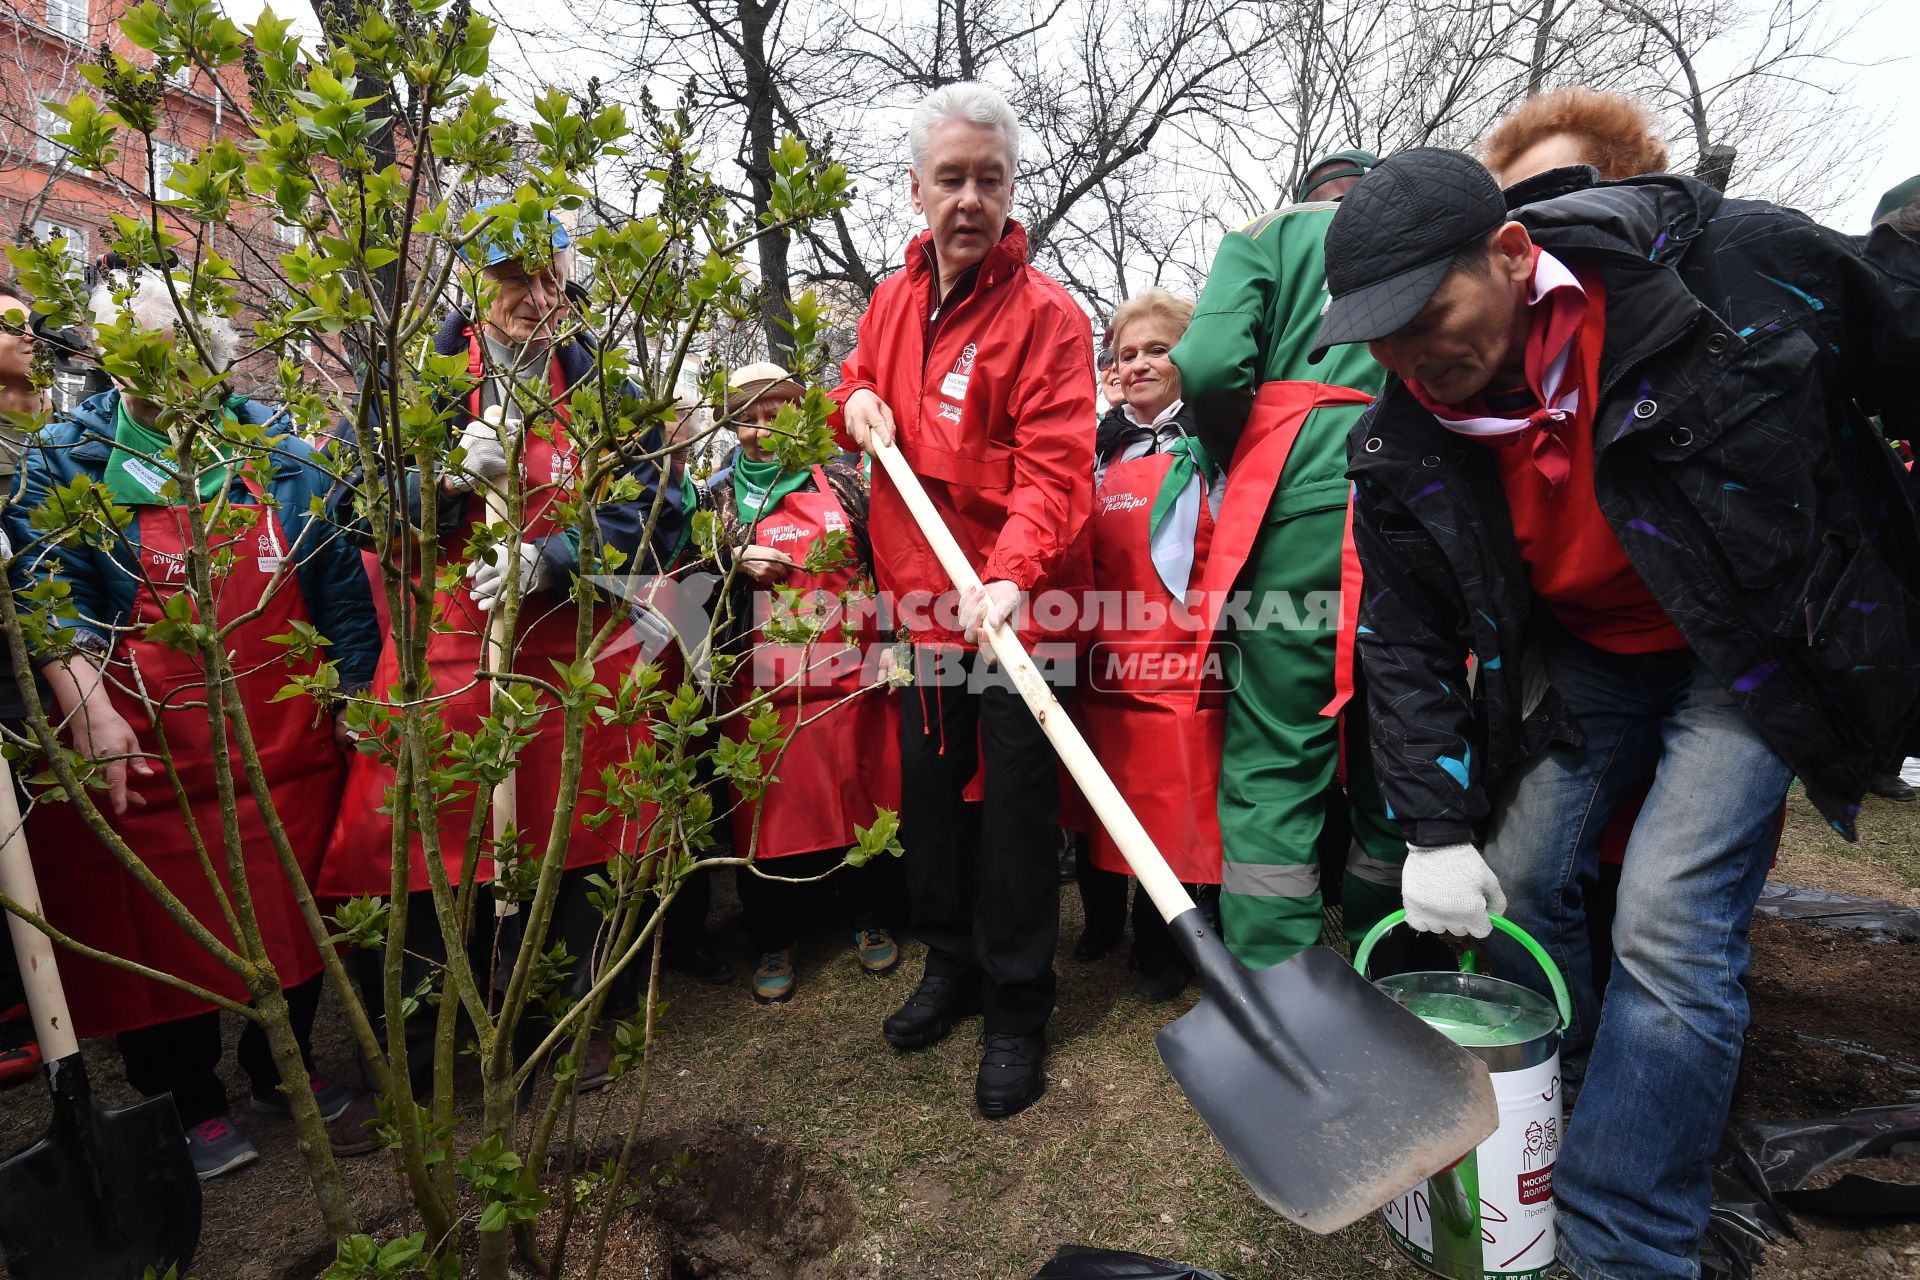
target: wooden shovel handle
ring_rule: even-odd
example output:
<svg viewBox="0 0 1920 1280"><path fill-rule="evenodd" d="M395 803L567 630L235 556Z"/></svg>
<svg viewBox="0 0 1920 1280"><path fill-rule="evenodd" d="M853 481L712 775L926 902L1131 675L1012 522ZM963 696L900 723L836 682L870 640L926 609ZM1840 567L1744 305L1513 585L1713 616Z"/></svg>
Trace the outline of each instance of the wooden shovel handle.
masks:
<svg viewBox="0 0 1920 1280"><path fill-rule="evenodd" d="M45 1062L61 1061L79 1051L51 939L30 924L9 912L8 924L20 974ZM15 902L44 919L44 912L16 798L10 764L0 756L0 858L0 890Z"/></svg>
<svg viewBox="0 0 1920 1280"><path fill-rule="evenodd" d="M496 597L488 618L486 644L488 670L504 671L511 660L511 638L507 631L506 586L503 582L503 588ZM505 779L495 785L491 798L491 830L494 846L498 848L507 830L517 819L517 776L510 772ZM486 515L490 524L506 523L510 516L506 493L495 485L486 485L485 490ZM502 918L517 914L519 905L505 898L495 898L495 917ZM513 546L500 552L509 556L502 572L510 576L519 573L518 546ZM489 860L493 876L499 873L497 861Z"/></svg>
<svg viewBox="0 0 1920 1280"><path fill-rule="evenodd" d="M1002 622L991 634L991 647L1051 744L1166 922L1196 906L1040 674L1011 625ZM955 587L963 592L982 583L897 446L868 440L868 450L885 469Z"/></svg>

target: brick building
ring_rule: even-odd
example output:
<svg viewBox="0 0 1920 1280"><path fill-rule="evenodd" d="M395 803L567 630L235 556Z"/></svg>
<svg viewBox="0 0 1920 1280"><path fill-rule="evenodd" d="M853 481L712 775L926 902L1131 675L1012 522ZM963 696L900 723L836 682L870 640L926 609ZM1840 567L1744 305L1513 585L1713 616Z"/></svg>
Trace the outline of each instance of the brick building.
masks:
<svg viewBox="0 0 1920 1280"><path fill-rule="evenodd" d="M151 65L152 56L130 44L120 33L118 18L138 0L0 0L0 243L66 236L70 255L89 274L113 241L110 213L144 217L148 208L148 147L139 134L124 133L115 171L99 175L76 169L52 136L66 127L43 103L93 91L79 71L104 45L138 65ZM235 118L235 105L247 102L246 78L237 64L223 68L219 83L197 68L182 69L169 79L159 125L152 141L155 187L165 199L167 171L216 137L244 138L247 133ZM247 210L244 215L257 221L213 229L211 249L235 263L250 301L262 302L278 293L278 256L297 233ZM241 371L241 384L271 381L271 363L262 358ZM201 228L166 216L171 230L191 236Z"/></svg>

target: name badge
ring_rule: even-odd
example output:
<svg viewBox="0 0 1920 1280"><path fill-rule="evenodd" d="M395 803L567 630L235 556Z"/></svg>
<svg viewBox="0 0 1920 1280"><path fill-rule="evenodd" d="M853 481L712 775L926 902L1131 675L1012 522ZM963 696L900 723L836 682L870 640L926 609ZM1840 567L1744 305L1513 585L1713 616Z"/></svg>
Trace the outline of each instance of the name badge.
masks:
<svg viewBox="0 0 1920 1280"><path fill-rule="evenodd" d="M154 495L159 496L169 477L157 468L141 459L135 458L127 458L123 465L124 472L132 477Z"/></svg>

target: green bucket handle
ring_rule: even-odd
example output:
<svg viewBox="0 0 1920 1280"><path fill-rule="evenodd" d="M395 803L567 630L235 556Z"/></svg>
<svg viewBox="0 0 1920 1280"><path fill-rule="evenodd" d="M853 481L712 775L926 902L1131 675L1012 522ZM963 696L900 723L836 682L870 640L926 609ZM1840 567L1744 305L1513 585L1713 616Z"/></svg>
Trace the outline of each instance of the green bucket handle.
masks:
<svg viewBox="0 0 1920 1280"><path fill-rule="evenodd" d="M1552 991L1563 1031L1571 1025L1572 1012L1569 993L1560 971L1536 940L1520 927L1502 916L1489 914L1492 926L1512 938L1542 967ZM1354 956L1354 967L1363 977L1367 977L1367 964L1378 941L1393 928L1406 920L1405 910L1396 910L1379 921L1364 937ZM1470 953L1463 958L1462 972L1476 972Z"/></svg>

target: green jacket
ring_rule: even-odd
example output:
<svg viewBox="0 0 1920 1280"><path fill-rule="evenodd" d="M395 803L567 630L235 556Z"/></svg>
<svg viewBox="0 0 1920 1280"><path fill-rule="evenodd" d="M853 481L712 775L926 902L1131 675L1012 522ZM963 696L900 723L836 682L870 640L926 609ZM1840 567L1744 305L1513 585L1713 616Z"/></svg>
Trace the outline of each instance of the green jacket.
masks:
<svg viewBox="0 0 1920 1280"><path fill-rule="evenodd" d="M1323 240L1338 205L1324 202L1289 206L1267 214L1225 237L1219 248L1191 324L1171 356L1181 372L1181 396L1195 411L1196 431L1214 459L1231 460L1259 386L1272 381L1309 381L1348 386L1377 396L1386 377L1361 344L1334 347L1317 366L1306 361L1327 303ZM1322 412L1310 418L1287 461L1272 517L1324 506L1322 488L1344 502L1347 430L1355 414Z"/></svg>

